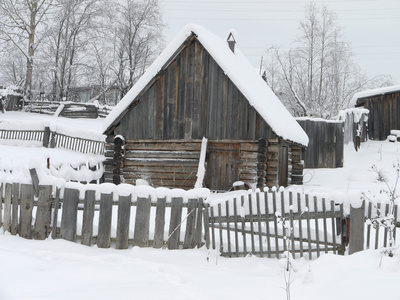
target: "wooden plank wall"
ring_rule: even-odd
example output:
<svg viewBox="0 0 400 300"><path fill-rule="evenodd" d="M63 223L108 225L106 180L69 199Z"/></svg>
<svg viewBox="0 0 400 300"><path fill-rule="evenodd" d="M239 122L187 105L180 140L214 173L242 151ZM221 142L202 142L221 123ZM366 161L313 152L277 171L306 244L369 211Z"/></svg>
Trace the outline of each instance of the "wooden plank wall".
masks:
<svg viewBox="0 0 400 300"><path fill-rule="evenodd" d="M269 127L234 84L224 73L215 61L197 40L190 42L166 69L145 92L136 99L125 116L121 119L120 124L115 130L113 134L122 134L127 140L168 139L201 139L205 136L210 140L257 140L261 138L269 138L275 136Z"/></svg>
<svg viewBox="0 0 400 300"><path fill-rule="evenodd" d="M390 130L394 129L396 130L400 130L400 90L399 92L391 93L383 95L379 95L363 98L357 100L357 106L363 106L370 111L368 122L368 135L370 139L375 140L385 140L390 133Z"/></svg>
<svg viewBox="0 0 400 300"><path fill-rule="evenodd" d="M326 121L317 119L317 120L308 119L306 120L296 120L307 134L309 138L309 143L308 147L304 153L304 168L334 168L343 167L344 142L343 123L341 122Z"/></svg>

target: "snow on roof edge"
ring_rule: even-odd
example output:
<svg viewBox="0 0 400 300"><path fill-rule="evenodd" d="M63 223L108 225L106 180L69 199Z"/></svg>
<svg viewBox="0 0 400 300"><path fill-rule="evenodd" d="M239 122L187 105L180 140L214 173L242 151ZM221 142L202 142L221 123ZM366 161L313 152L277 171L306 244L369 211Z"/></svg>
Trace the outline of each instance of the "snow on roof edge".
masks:
<svg viewBox="0 0 400 300"><path fill-rule="evenodd" d="M139 80L110 113L104 121L103 132L108 131L115 121L123 115L124 111L148 84L158 73L192 33L195 34L199 41L227 75L276 134L284 139L297 143L304 146L308 146L308 136L294 118L285 107L260 76L255 71L253 67L236 46L234 54L230 49L226 41L211 33L203 27L193 24L187 24L181 31L153 63Z"/></svg>
<svg viewBox="0 0 400 300"><path fill-rule="evenodd" d="M358 103L357 102L358 99L372 96L377 95L382 95L393 92L400 91L400 85L394 85L396 86L381 87L383 88L372 89L356 93L355 93L350 101L350 106L354 106Z"/></svg>

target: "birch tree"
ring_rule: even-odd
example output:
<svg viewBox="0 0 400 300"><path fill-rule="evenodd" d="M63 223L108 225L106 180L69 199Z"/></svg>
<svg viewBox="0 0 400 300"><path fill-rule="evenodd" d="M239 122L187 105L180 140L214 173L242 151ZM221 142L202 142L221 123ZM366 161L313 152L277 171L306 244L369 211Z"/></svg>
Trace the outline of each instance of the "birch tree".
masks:
<svg viewBox="0 0 400 300"><path fill-rule="evenodd" d="M32 82L34 63L35 52L45 35L39 35L38 27L42 25L45 26L46 17L53 2L53 0L27 0L23 1L17 0L8 0L6 1L0 1L0 38L9 45L12 45L13 48L22 53L26 60L26 70L24 84L24 91L25 95L28 99L31 98Z"/></svg>
<svg viewBox="0 0 400 300"><path fill-rule="evenodd" d="M352 53L350 44L343 39L342 29L336 22L337 16L325 6L319 7L312 1L306 8L305 20L301 21L298 30L298 36L289 51L283 51L277 47L271 47L268 51L267 59L264 65L266 72L266 81L270 83L273 71L275 92L294 116L302 116L331 117L336 115L340 109L347 108L354 93L363 89L382 86L390 84L390 76L379 76L372 78L367 78L364 71L352 60Z"/></svg>

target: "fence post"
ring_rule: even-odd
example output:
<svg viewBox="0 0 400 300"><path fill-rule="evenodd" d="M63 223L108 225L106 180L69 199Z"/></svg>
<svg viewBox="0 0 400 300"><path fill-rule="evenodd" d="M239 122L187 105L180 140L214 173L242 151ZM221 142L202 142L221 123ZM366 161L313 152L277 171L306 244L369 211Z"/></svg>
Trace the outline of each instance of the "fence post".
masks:
<svg viewBox="0 0 400 300"><path fill-rule="evenodd" d="M350 225L349 248L349 255L350 255L356 252L364 250L364 233L365 211L365 201L363 201L362 206L358 208L350 207Z"/></svg>
<svg viewBox="0 0 400 300"><path fill-rule="evenodd" d="M45 127L43 138L43 147L48 148L49 146L51 131L50 132L50 127Z"/></svg>

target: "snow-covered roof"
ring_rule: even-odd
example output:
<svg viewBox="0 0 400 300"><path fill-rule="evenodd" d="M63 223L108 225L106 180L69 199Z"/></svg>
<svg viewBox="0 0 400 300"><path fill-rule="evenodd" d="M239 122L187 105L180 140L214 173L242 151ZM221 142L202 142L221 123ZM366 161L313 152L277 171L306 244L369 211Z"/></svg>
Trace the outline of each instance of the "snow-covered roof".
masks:
<svg viewBox="0 0 400 300"><path fill-rule="evenodd" d="M120 119L124 112L139 94L162 69L180 48L187 38L194 34L199 41L231 80L276 134L282 138L306 146L308 145L308 136L261 77L257 73L254 68L237 47L233 53L230 49L227 41L211 33L203 27L192 24L188 24L183 29L154 62L145 73L111 112L104 121L104 132L108 131L113 126L115 121Z"/></svg>
<svg viewBox="0 0 400 300"><path fill-rule="evenodd" d="M357 104L357 100L362 98L374 96L379 95L383 95L389 93L396 92L400 91L400 85L396 85L394 86L385 87L374 89L368 90L356 93L355 93L350 102L350 106L354 106Z"/></svg>

